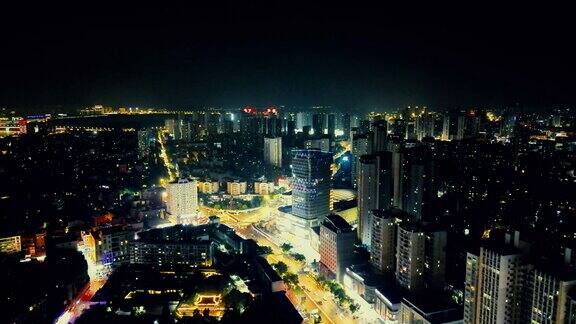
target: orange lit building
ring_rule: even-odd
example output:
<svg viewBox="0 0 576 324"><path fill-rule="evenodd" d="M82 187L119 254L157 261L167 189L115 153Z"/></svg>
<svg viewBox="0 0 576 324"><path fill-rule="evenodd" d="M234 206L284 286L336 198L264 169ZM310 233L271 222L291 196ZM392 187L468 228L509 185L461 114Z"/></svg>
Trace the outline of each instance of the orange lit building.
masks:
<svg viewBox="0 0 576 324"><path fill-rule="evenodd" d="M94 217L94 226L98 227L99 226L112 223L114 217L112 213L108 212L104 214L99 216Z"/></svg>
<svg viewBox="0 0 576 324"><path fill-rule="evenodd" d="M47 234L44 232L34 234L26 235L21 235L21 244L22 248L26 253L26 255L30 255L32 257L38 257L45 256L46 249L45 246L45 239L46 235Z"/></svg>

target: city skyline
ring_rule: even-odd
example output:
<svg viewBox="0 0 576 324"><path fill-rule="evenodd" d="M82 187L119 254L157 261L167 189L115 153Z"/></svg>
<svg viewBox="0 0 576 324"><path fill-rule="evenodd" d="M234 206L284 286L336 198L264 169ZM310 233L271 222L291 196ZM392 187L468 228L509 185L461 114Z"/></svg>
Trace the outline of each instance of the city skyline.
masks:
<svg viewBox="0 0 576 324"><path fill-rule="evenodd" d="M110 317L121 322L145 318L151 321L176 319L236 323L283 314L287 323L428 323L461 321L472 324L496 318L496 323L553 320L553 324L576 319L576 263L574 259L574 165L576 115L568 108L528 114L518 109L437 111L429 107L407 107L387 113L353 114L322 108L292 111L279 107L247 107L229 110L210 109L176 113L160 109L132 109L94 105L69 114L21 116L9 112L0 118L0 172L6 184L0 187L0 267L11 288L3 293L7 319L22 318L24 322L91 323ZM157 297L174 305L167 308Z"/></svg>
<svg viewBox="0 0 576 324"><path fill-rule="evenodd" d="M554 4L429 3L256 1L84 2L66 0L57 2L9 2L0 11L0 323L192 323L215 324L260 323L297 324L557 324L576 323L576 97L572 88L576 68L571 11Z"/></svg>

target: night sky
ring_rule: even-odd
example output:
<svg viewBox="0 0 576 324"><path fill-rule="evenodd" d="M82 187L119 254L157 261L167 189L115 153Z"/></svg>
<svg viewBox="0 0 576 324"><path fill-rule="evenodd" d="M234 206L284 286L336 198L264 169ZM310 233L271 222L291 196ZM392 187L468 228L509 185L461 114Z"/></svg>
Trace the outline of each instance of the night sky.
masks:
<svg viewBox="0 0 576 324"><path fill-rule="evenodd" d="M190 107L213 106L237 107L249 104L260 106L271 104L293 106L328 105L348 109L394 108L410 104L425 104L439 109L487 105L503 107L519 104L540 109L575 103L574 86L576 52L573 48L576 30L568 8L509 6L476 7L465 4L436 7L411 2L404 7L381 4L353 4L361 1L348 1L346 5L338 5L334 2L314 2L298 5L271 1L264 5L251 1L188 1L201 4L129 2L115 3L78 1L62 2L45 1L40 4L21 1L0 9L0 106L31 109L59 106L74 108L100 103L109 105Z"/></svg>

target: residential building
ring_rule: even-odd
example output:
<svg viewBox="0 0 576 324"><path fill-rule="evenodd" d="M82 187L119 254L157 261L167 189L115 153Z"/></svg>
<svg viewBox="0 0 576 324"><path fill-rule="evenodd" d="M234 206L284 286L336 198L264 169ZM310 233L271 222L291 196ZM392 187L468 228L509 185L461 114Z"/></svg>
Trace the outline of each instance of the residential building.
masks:
<svg viewBox="0 0 576 324"><path fill-rule="evenodd" d="M196 180L180 179L176 181L169 183L166 188L167 196L167 211L169 215L169 219L171 223L184 224L190 224L195 222L198 215L198 186Z"/></svg>
<svg viewBox="0 0 576 324"><path fill-rule="evenodd" d="M358 236L364 246L370 249L371 241L371 211L377 209L387 210L392 206L393 196L392 154L389 152L382 152L374 154L361 156L359 167L358 186Z"/></svg>
<svg viewBox="0 0 576 324"><path fill-rule="evenodd" d="M392 273L395 271L396 257L396 235L398 219L393 214L391 210L371 210L371 238L370 263L379 271L385 273Z"/></svg>
<svg viewBox="0 0 576 324"><path fill-rule="evenodd" d="M279 168L282 167L282 137L264 137L264 162L268 164Z"/></svg>
<svg viewBox="0 0 576 324"><path fill-rule="evenodd" d="M239 195L246 194L247 190L247 182L243 181L236 180L232 181L228 181L227 184L227 193L234 196Z"/></svg>

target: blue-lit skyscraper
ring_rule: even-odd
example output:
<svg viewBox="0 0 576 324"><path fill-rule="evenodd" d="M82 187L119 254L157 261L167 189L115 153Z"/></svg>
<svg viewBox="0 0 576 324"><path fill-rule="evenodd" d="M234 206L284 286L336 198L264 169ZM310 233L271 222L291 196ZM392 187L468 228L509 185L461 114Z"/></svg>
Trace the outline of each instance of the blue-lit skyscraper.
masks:
<svg viewBox="0 0 576 324"><path fill-rule="evenodd" d="M331 176L330 167L333 158L331 153L323 152L319 150L295 150L293 153L292 167L293 177L293 188L292 195L293 199L292 214L300 218L311 221L317 225L320 222L330 213L330 192Z"/></svg>

